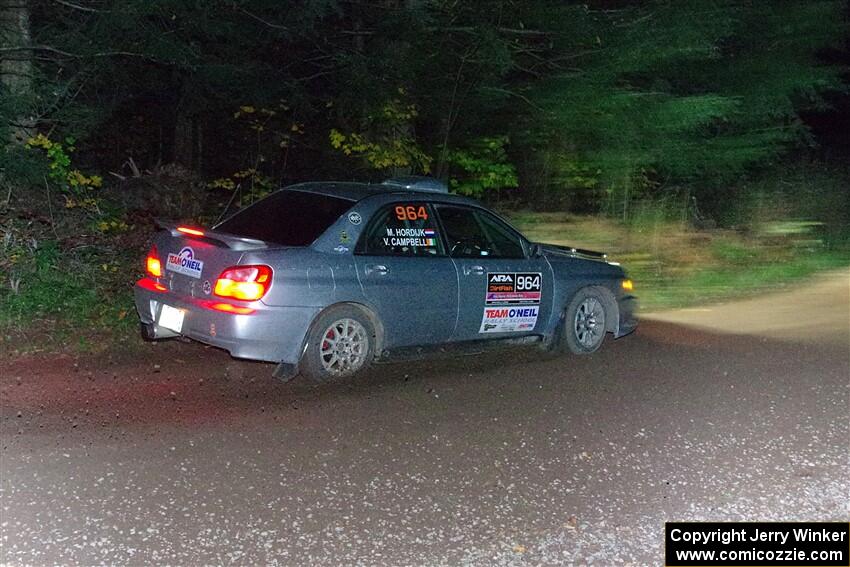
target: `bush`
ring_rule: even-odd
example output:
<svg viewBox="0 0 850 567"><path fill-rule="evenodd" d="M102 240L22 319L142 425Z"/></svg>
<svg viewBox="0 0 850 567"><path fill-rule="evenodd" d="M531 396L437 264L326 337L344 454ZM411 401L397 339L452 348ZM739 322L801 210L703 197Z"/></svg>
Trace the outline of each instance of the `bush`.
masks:
<svg viewBox="0 0 850 567"><path fill-rule="evenodd" d="M88 241L82 242L77 236L60 240L55 237L49 223L7 217L0 226L2 237L0 244L0 330L9 346L19 349L52 343L62 343L72 337L107 338L106 344L125 337L135 323L132 313L133 306L130 290L139 269L139 253L135 248L119 246L116 235L87 230L84 223L88 222L85 215L78 213L75 231L78 235L89 231ZM61 229L70 232L67 214Z"/></svg>
<svg viewBox="0 0 850 567"><path fill-rule="evenodd" d="M792 233L807 232L811 238L832 249L850 246L850 168L817 162L794 164L764 172L759 178L741 184L738 188L726 189L735 196L717 208L717 217L722 226L741 228L763 234L772 233L776 236L778 228L785 226Z"/></svg>

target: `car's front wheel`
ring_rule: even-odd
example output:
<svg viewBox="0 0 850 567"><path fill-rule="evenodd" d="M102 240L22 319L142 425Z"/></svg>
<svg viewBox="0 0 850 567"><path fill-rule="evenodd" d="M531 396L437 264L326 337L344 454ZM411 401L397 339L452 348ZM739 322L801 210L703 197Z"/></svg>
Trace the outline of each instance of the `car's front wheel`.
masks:
<svg viewBox="0 0 850 567"><path fill-rule="evenodd" d="M605 338L607 321L606 303L601 291L593 288L583 288L577 293L568 306L565 314L564 343L571 352L578 354L588 354L597 351L602 345Z"/></svg>
<svg viewBox="0 0 850 567"><path fill-rule="evenodd" d="M303 360L304 373L313 380L323 382L348 377L366 369L370 364L374 356L375 340L374 328L368 317L359 309L349 306L341 306L330 309L316 320L311 330Z"/></svg>

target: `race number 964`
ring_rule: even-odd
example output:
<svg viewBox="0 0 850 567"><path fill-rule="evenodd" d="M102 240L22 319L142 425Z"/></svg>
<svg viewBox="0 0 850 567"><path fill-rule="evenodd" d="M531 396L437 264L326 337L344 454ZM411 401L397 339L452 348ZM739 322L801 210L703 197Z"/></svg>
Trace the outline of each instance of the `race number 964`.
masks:
<svg viewBox="0 0 850 567"><path fill-rule="evenodd" d="M428 220L428 214L425 206L401 205L395 207L396 218L403 221L406 220L410 221L423 220Z"/></svg>
<svg viewBox="0 0 850 567"><path fill-rule="evenodd" d="M541 287L540 274L517 274L516 279L516 291L540 291Z"/></svg>

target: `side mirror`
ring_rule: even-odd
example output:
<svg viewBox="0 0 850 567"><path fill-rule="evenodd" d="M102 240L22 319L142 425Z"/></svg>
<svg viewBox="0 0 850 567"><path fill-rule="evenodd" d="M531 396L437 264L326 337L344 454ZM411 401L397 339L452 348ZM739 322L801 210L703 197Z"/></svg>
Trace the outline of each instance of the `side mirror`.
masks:
<svg viewBox="0 0 850 567"><path fill-rule="evenodd" d="M529 250L531 258L539 258L543 256L543 250L542 246L538 243L531 243Z"/></svg>

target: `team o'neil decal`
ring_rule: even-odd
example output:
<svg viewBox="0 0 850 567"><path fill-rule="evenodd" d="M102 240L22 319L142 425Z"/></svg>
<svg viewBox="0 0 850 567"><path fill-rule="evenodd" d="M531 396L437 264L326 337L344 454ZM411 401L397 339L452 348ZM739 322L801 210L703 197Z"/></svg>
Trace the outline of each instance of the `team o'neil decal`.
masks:
<svg viewBox="0 0 850 567"><path fill-rule="evenodd" d="M179 254L169 253L166 264L166 270L168 270L195 278L200 278L203 268L203 262L195 258L195 254L192 248L187 246L181 249Z"/></svg>
<svg viewBox="0 0 850 567"><path fill-rule="evenodd" d="M491 272L487 274L487 285L484 311L479 333L504 333L530 331L536 326L542 289L542 273Z"/></svg>
<svg viewBox="0 0 850 567"><path fill-rule="evenodd" d="M503 306L489 306L484 308L484 314L479 333L497 333L531 331L535 327L539 311L539 305L516 305L514 306L507 305Z"/></svg>

